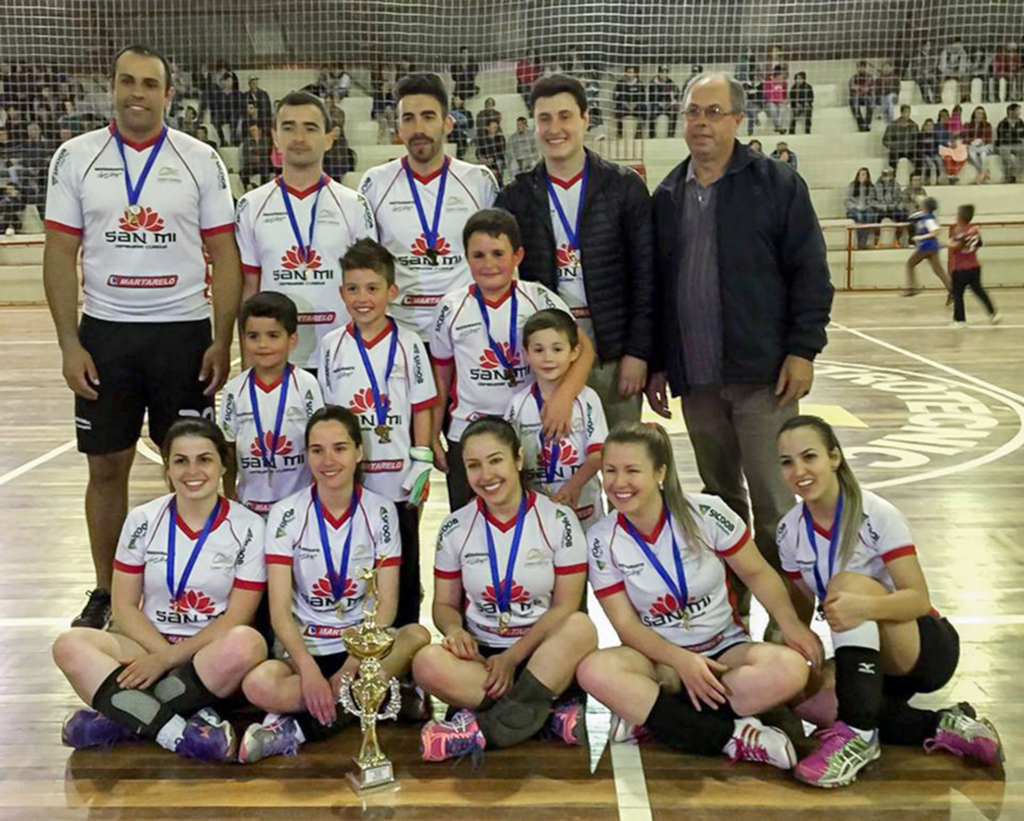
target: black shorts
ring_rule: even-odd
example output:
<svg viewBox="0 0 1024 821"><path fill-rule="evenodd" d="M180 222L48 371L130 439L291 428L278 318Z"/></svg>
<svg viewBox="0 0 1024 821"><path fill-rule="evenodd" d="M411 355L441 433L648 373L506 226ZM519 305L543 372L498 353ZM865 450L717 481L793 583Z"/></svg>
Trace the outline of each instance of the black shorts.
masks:
<svg viewBox="0 0 1024 821"><path fill-rule="evenodd" d="M914 694L933 692L943 687L952 677L959 662L960 646L958 633L948 621L934 612L917 619L920 638L920 655L912 670L904 676L884 676L883 690L887 696L909 700Z"/></svg>
<svg viewBox="0 0 1024 821"><path fill-rule="evenodd" d="M157 323L112 322L83 316L79 329L79 339L94 361L100 378L99 399L91 401L75 396L75 421L79 452L96 455L118 452L133 447L141 435L144 416L148 410L150 438L159 446L171 425L181 416L203 416L213 421L213 399L203 394L205 385L199 381L202 358L211 341L211 328L209 320Z"/></svg>
<svg viewBox="0 0 1024 821"><path fill-rule="evenodd" d="M329 679L343 667L348 658L348 653L343 651L338 653L316 656L311 656L325 678Z"/></svg>

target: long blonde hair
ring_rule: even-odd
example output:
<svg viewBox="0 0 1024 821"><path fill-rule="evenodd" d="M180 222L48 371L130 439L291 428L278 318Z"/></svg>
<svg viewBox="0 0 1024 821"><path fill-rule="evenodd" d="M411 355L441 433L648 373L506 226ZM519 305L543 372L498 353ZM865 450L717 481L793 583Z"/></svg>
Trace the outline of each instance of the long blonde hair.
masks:
<svg viewBox="0 0 1024 821"><path fill-rule="evenodd" d="M661 425L638 422L620 422L614 426L605 441L606 446L614 443L643 445L656 469L666 468L663 486L663 500L672 517L679 525L687 543L695 548L707 545L698 522L698 515L684 495L678 476L671 441L668 434Z"/></svg>
<svg viewBox="0 0 1024 821"><path fill-rule="evenodd" d="M832 427L820 417L809 415L798 415L786 421L779 431L779 436L786 432L805 427L815 429L830 455L838 454L841 462L835 472L843 498L843 508L841 520L838 524L840 531L839 552L839 570L843 569L851 557L859 539L859 532L864 519L863 502L863 493Z"/></svg>

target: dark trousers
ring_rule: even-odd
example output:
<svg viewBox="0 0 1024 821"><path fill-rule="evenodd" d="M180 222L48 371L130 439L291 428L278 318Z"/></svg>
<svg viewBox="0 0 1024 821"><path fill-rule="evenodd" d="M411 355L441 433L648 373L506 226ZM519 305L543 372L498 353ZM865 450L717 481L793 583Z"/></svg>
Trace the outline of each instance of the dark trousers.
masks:
<svg viewBox="0 0 1024 821"><path fill-rule="evenodd" d="M449 441L447 450L448 468L446 479L450 509L453 512L469 503L475 495L469 484L461 453L461 443Z"/></svg>
<svg viewBox="0 0 1024 821"><path fill-rule="evenodd" d="M971 269L955 270L951 272L952 276L954 311L954 320L960 322L965 321L965 311L964 296L966 289L970 289L981 302L990 316L995 314L995 308L986 291L981 284L980 277L980 267Z"/></svg>
<svg viewBox="0 0 1024 821"><path fill-rule="evenodd" d="M859 130L863 132L870 131L874 110L874 100L870 97L852 97L849 104L852 113L857 123Z"/></svg>
<svg viewBox="0 0 1024 821"><path fill-rule="evenodd" d="M812 109L798 109L794 108L792 111L792 117L789 132L791 134L796 134L798 122L802 120L805 126L805 133L810 135L812 128Z"/></svg>
<svg viewBox="0 0 1024 821"><path fill-rule="evenodd" d="M394 626L398 627L419 622L422 592L421 583L419 537L419 509L407 503L396 502L402 554L402 562L400 568L399 591L399 600Z"/></svg>

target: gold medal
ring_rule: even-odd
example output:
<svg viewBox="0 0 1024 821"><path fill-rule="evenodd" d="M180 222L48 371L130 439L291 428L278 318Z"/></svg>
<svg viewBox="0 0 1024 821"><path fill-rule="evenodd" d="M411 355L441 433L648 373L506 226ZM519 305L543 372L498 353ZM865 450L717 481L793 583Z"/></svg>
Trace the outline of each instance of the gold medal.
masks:
<svg viewBox="0 0 1024 821"><path fill-rule="evenodd" d="M374 429L375 434L377 435L381 444L389 444L391 441L391 426L384 424L379 424Z"/></svg>
<svg viewBox="0 0 1024 821"><path fill-rule="evenodd" d="M510 632L511 614L509 611L501 611L499 614L499 624L498 631L500 635L506 635Z"/></svg>

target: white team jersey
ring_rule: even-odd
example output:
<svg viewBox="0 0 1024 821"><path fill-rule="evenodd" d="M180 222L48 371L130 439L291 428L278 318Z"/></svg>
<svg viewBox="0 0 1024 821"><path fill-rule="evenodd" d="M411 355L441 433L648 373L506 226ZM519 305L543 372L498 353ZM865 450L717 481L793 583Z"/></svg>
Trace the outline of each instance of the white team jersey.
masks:
<svg viewBox="0 0 1024 821"><path fill-rule="evenodd" d="M228 443L235 443L238 470L236 488L239 501L258 513L266 514L275 503L310 484L310 474L306 463L305 430L308 419L324 404L318 382L309 372L292 365L281 431L274 449L274 432L282 388L282 378L268 385L256 378L252 369L246 370L228 382L224 389L220 410L220 426ZM250 381L254 384L263 435L262 452L250 395ZM263 456L263 452L273 462L269 467Z"/></svg>
<svg viewBox="0 0 1024 821"><path fill-rule="evenodd" d="M475 296L475 284L446 294L437 308L430 339L431 357L441 363L454 362L455 378L452 388L451 422L447 437L450 441L459 441L462 433L471 421L483 415L504 415L516 387L509 386L504 367L491 348L480 307ZM496 302L487 301L491 338L502 347L505 358L513 367L517 384L533 383L533 374L526 361L522 327L532 315L543 309L558 309L568 312L568 308L560 298L540 283L513 280L512 288ZM514 349L509 346L513 288L516 292L516 344Z"/></svg>
<svg viewBox="0 0 1024 821"><path fill-rule="evenodd" d="M581 250L573 248L549 193L548 198L551 223L555 234L558 294L569 307L580 328L594 340L593 325L585 288ZM554 189L570 226L575 229L582 184L582 171L571 180L565 181L550 177Z"/></svg>
<svg viewBox="0 0 1024 821"><path fill-rule="evenodd" d="M498 190L493 174L485 167L450 158L436 245L438 256L435 265L427 254L427 243L406 173L407 161L404 157L367 170L360 184L360 191L368 200L376 220L379 240L395 257L395 272L399 293L391 310L396 319L417 332L422 339L427 339L435 308L445 294L472 282L461 234L466 222L476 211L493 206ZM415 176L427 226L432 227L442 171L427 178Z"/></svg>
<svg viewBox="0 0 1024 821"><path fill-rule="evenodd" d="M292 206L304 245L309 242L309 229L313 206L316 201L316 218L312 247L307 249L308 259L304 260L289 219L278 180L273 180L244 195L238 202L236 217L236 236L244 272L260 274L260 289L284 293L295 302L299 315L299 340L292 357L295 362L308 367L316 367L318 347L327 333L346 324L350 319L340 293L342 283L341 258L356 240L366 237L376 239L376 228L371 211L364 197L329 177L317 200L317 184L302 192L289 188Z"/></svg>
<svg viewBox="0 0 1024 821"><path fill-rule="evenodd" d="M392 502L369 490L357 486L358 502L351 524L347 509L338 520L324 509L325 526L335 573L344 575L344 589L340 616L329 577L310 486L273 506L266 523L266 563L291 565L293 580L292 610L307 648L312 655L323 656L346 651L342 636L345 629L361 623L365 582L358 576L365 568L399 565L401 561L401 547L396 508ZM345 570L341 567L345 542L351 532L349 564Z"/></svg>
<svg viewBox="0 0 1024 821"><path fill-rule="evenodd" d="M735 608L734 598L728 586L725 564L720 557L732 555L748 542L750 534L746 524L718 497L705 494L685 494L692 509L699 513L698 524L707 546L689 546L679 525L673 518L672 526L682 557L687 589L686 615L688 627L680 614L680 605L662 577L630 534L624 517L615 511L588 531L590 581L598 599L624 591L642 622L672 644L705 655L716 655L732 645L750 640ZM653 534L641 534L671 578L678 580L672 547L672 534L664 512Z"/></svg>
<svg viewBox="0 0 1024 821"><path fill-rule="evenodd" d="M220 499L221 509L193 568L182 596L173 602L167 582L168 543L172 494L167 494L135 508L128 514L122 529L114 562L114 569L129 574L144 574L142 611L162 634L172 642L193 636L226 611L229 597L234 588L257 591L265 590L267 577L263 551L264 523L262 518L238 503ZM176 522L174 576L174 585L178 585L200 533L192 530L179 517Z"/></svg>
<svg viewBox="0 0 1024 821"><path fill-rule="evenodd" d="M386 329L374 339L364 341L380 393L388 402L386 443L374 430L378 425L371 386L355 339L353 324L334 330L325 337L318 362L318 377L326 403L349 408L360 418L364 457L361 463L364 486L392 501L406 501L409 495L401 489L411 465L409 454L412 443L412 415L437 403L437 393L430 364L421 340L416 334L392 321ZM382 384L395 328L398 334L393 368L387 385Z"/></svg>
<svg viewBox="0 0 1024 821"><path fill-rule="evenodd" d="M497 521L486 509L482 501L477 499L447 517L439 530L435 561L435 576L444 579L460 579L463 587L467 630L484 646L505 648L512 646L547 612L551 605L556 576L586 572L585 538L578 521L570 509L532 491L527 491L527 506L518 555L512 575L510 606L512 619L505 634L500 633L497 600L489 560L485 520L489 522L497 557L498 577L503 588L507 583L506 570L515 528L516 517L507 522Z"/></svg>
<svg viewBox="0 0 1024 821"><path fill-rule="evenodd" d="M840 567L837 547L835 573L845 570L861 574L877 581L891 591L895 589L892 579L886 568L887 563L903 556L917 554L908 523L901 512L888 501L870 491L863 490L863 523L859 531L859 540L846 566ZM815 522L815 546L811 547L803 516L804 504L799 502L782 518L777 531L777 541L782 569L791 579L802 579L817 596L818 591L814 570L816 559L821 579L826 588L830 579L829 564L830 531L820 528Z"/></svg>
<svg viewBox="0 0 1024 821"><path fill-rule="evenodd" d="M84 304L84 313L96 319L125 322L199 321L210 317L206 262L202 247L203 237L233 230L233 203L225 167L215 149L183 133L170 128L137 202L142 212L136 215L129 213L124 168L111 125L73 138L62 145L50 161L45 227L81 237ZM125 155L133 186L137 185L156 140L140 144L124 140Z"/></svg>
<svg viewBox="0 0 1024 821"><path fill-rule="evenodd" d="M533 384L518 391L512 398L506 412L506 417L516 430L522 443L525 473L530 486L549 496L557 492L584 464L590 455L601 450L608 433L606 420L600 398L592 388L585 386L573 403L571 433L557 441L559 452L553 481L547 483L547 475L555 442L545 441L541 447L541 420L537 400L540 393L538 386ZM599 474L595 474L581 490L575 511L585 531L604 516L603 498Z"/></svg>

